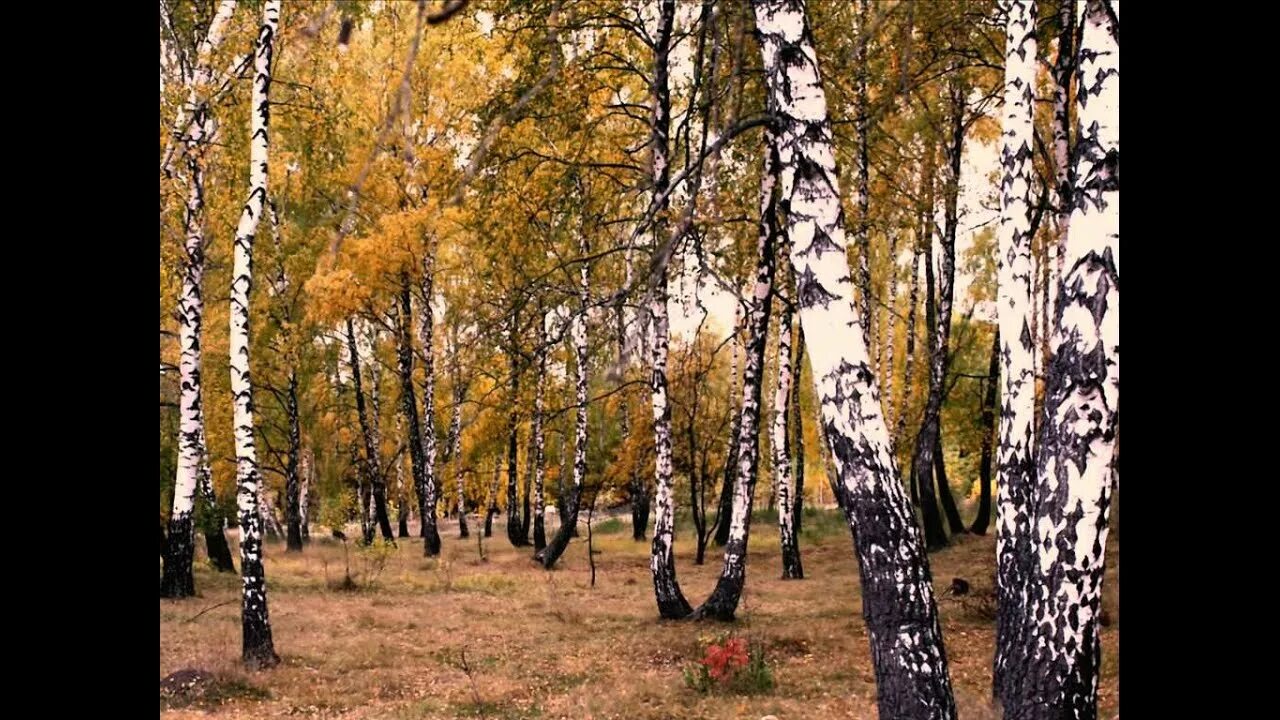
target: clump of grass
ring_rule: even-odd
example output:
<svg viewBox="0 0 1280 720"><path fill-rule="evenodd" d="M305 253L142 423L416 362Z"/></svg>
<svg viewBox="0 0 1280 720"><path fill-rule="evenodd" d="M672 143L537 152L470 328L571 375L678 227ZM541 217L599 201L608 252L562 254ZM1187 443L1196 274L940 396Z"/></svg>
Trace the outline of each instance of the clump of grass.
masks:
<svg viewBox="0 0 1280 720"><path fill-rule="evenodd" d="M174 672L160 681L160 710L186 708L215 709L227 702L237 700L263 700L271 698L269 691L258 687L235 675L211 673L197 669L185 669Z"/></svg>
<svg viewBox="0 0 1280 720"><path fill-rule="evenodd" d="M455 591L476 592L496 596L509 596L515 594L518 587L517 580L501 575L485 574L466 576L452 581L450 587Z"/></svg>

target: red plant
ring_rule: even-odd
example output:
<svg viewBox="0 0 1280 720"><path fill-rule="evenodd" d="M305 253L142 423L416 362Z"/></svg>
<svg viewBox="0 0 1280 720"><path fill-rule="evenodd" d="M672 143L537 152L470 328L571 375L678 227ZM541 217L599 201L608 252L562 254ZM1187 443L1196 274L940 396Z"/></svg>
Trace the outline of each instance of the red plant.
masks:
<svg viewBox="0 0 1280 720"><path fill-rule="evenodd" d="M712 644L708 646L702 664L707 667L710 677L717 680L727 677L748 664L748 656L746 639L740 638L733 638L726 641L721 645Z"/></svg>

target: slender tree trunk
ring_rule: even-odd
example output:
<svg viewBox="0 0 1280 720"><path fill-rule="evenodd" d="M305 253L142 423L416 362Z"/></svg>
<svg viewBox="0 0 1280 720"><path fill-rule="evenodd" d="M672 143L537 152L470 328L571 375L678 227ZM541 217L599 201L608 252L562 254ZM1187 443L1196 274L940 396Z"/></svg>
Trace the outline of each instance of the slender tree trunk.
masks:
<svg viewBox="0 0 1280 720"><path fill-rule="evenodd" d="M742 408L735 401L733 415L729 446L724 469L724 475L717 507L716 531L714 541L717 546L722 546L727 543L729 535L729 518L732 512L733 491L738 461L738 445L736 439L740 433ZM738 391L738 353L742 316L742 304L737 304L735 311L730 372L730 400L741 397Z"/></svg>
<svg viewBox="0 0 1280 720"><path fill-rule="evenodd" d="M960 517L951 487L946 474L941 429L936 440L934 456L934 469L938 487L940 502L947 520L949 532L953 535L966 533L966 529Z"/></svg>
<svg viewBox="0 0 1280 720"><path fill-rule="evenodd" d="M490 488L489 497L484 526L483 537L492 537L492 518L499 513L497 501L497 496L501 473L501 458L495 459L494 472L494 476Z"/></svg>
<svg viewBox="0 0 1280 720"><path fill-rule="evenodd" d="M571 335L576 365L575 391L576 395L576 418L573 475L573 486L565 503L567 512L558 531L544 549L533 556L549 570L553 568L575 533L587 466L588 417L587 412L588 383L586 318L590 302L589 263L584 260L580 268L580 306L572 321ZM584 226L581 230L580 253L584 259L590 255L590 244Z"/></svg>
<svg viewBox="0 0 1280 720"><path fill-rule="evenodd" d="M230 302L230 361L231 389L234 402L234 431L237 465L237 498L241 539L242 601L242 660L251 668L271 667L280 661L274 650L268 612L266 583L262 554L260 499L262 480L257 463L254 433L254 409L250 371L250 309L253 239L264 209L269 175L268 162L269 93L274 39L278 28L280 0L266 0L255 53L255 74L252 93L250 179L250 190L236 230Z"/></svg>
<svg viewBox="0 0 1280 720"><path fill-rule="evenodd" d="M204 154L212 138L213 126L207 98L201 98L209 81L211 56L221 42L226 25L237 6L234 0L222 0L211 21L208 32L197 51L197 61L188 92L190 120L182 138L187 191L184 213L185 250L181 295L178 301L180 358L180 414L177 471L160 592L160 597L179 598L194 595L193 563L194 555L194 510L200 464L206 452L203 444L201 392L201 335L203 310L202 285L204 266Z"/></svg>
<svg viewBox="0 0 1280 720"><path fill-rule="evenodd" d="M738 466L734 483L732 512L721 574L710 596L694 613L694 617L729 621L733 619L745 584L746 556L755 485L757 481L762 377L775 271L775 248L780 234L777 220L779 157L777 143L772 131L765 131L766 161L761 175L759 233L756 274L743 381L741 424L736 438Z"/></svg>
<svg viewBox="0 0 1280 720"><path fill-rule="evenodd" d="M664 266L654 284L650 301L651 401L654 422L656 509L650 564L659 616L665 619L679 619L687 616L693 610L681 591L677 578L674 554L674 484L672 462L671 416L667 370L670 335L667 302L667 270ZM662 0L659 12L658 30L654 47L655 59L652 134L652 171L655 199L667 192L669 179L668 144L670 101L668 82L668 62L675 11L675 0ZM655 237L665 238L666 222L657 222ZM666 201L659 201L658 217L662 217L666 209Z"/></svg>
<svg viewBox="0 0 1280 720"><path fill-rule="evenodd" d="M459 527L459 538L469 538L469 530L466 517L466 503L462 453L461 452L461 418L462 406L465 400L465 389L455 362L453 375L454 397L454 404L451 416L450 431L450 453L454 466L457 501L457 507Z"/></svg>
<svg viewBox="0 0 1280 720"><path fill-rule="evenodd" d="M438 553L439 544L437 514L439 495L439 485L435 473L437 450L435 427L434 311L432 302L434 297L434 261L435 245L433 240L426 239L422 264L419 339L422 349L424 375L423 394L423 413L420 438L423 450L423 462L424 480L419 498L419 513L424 518L430 514L432 521L428 523L423 519L421 531L425 545L435 547L424 551L428 557Z"/></svg>
<svg viewBox="0 0 1280 720"><path fill-rule="evenodd" d="M234 573L236 570L228 542L225 535L223 514L219 508L212 484L212 475L207 452L207 443L205 439L203 417L201 412L200 423L200 446L205 454L201 457L198 480L199 495L203 500L203 507L197 507L196 517L199 519L206 542L206 549L209 560L216 571Z"/></svg>
<svg viewBox="0 0 1280 720"><path fill-rule="evenodd" d="M375 529L373 519L377 522L385 539L390 540L394 537L386 511L385 485L381 480L381 470L377 443L373 423L378 419L369 417L362 385L360 357L352 319L348 318L346 324L349 359L352 375L358 420L360 426L364 453L362 466L364 470L361 495L363 540L366 545L373 542ZM370 516L370 500L373 500L373 516Z"/></svg>
<svg viewBox="0 0 1280 720"><path fill-rule="evenodd" d="M931 341L930 384L924 419L913 459L913 474L922 494L922 505L929 548L934 549L947 545L946 533L942 531L933 497L934 481L936 477L943 506L952 530L965 531L949 495L950 489L942 486L944 479L938 469L944 461L940 452L941 412L947 367L954 289L955 247L958 219L959 185L964 134L963 116L965 101L962 89L953 83L950 89L950 137L946 149L948 164L944 187L944 224L940 245L939 272L935 321L930 329ZM927 254L926 276L929 280L930 295L933 289L931 257ZM929 297L929 310L934 311L935 307ZM948 503L954 507L946 509Z"/></svg>
<svg viewBox="0 0 1280 720"><path fill-rule="evenodd" d="M1070 113L1071 85L1077 57L1073 51L1076 28L1076 0L1060 0L1058 9L1060 28L1054 74L1055 83L1054 94L1053 141L1057 188L1057 242L1050 243L1052 261L1050 286L1052 297L1050 318L1056 318L1061 279L1064 271L1063 262L1071 215L1074 166L1071 162L1071 130Z"/></svg>
<svg viewBox="0 0 1280 720"><path fill-rule="evenodd" d="M906 720L955 718L955 710L924 543L902 486L884 418L850 279L831 128L805 8L792 0L752 0L762 49L769 110L778 118L782 202L792 247L791 258L797 279L797 296L823 415L823 429L840 474L844 506L859 559L864 612L876 670L879 716Z"/></svg>
<svg viewBox="0 0 1280 720"><path fill-rule="evenodd" d="M304 544L309 542L309 491L314 471L314 463L312 453L308 450L304 450L301 456L301 462L302 468L300 472L299 504L300 534Z"/></svg>
<svg viewBox="0 0 1280 720"><path fill-rule="evenodd" d="M926 334L929 344L929 383L924 416L917 434L911 469L911 489L913 500L918 499L924 527L927 547L930 551L947 546L947 537L943 527L934 485L934 457L939 429L943 379L943 356L946 345L939 345L940 334L938 318L938 305L935 301L935 275L933 269L932 232L926 236L923 259L925 267L925 304Z"/></svg>
<svg viewBox="0 0 1280 720"><path fill-rule="evenodd" d="M518 457L519 397L519 358L516 348L515 329L518 323L513 319L512 323L511 340L512 346L509 353L511 378L511 407L508 423L506 514L508 539L515 548L529 545L527 536L522 532L523 524L519 513L518 482Z"/></svg>
<svg viewBox="0 0 1280 720"><path fill-rule="evenodd" d="M897 414L897 410L894 406L893 384L895 371L896 322L897 318L895 310L898 285L898 234L891 231L889 253L889 285L886 303L887 327L883 338L877 350L877 358L885 356L883 363L878 362L877 367L884 379L883 395L889 404L886 410L886 423L892 423Z"/></svg>
<svg viewBox="0 0 1280 720"><path fill-rule="evenodd" d="M560 525L563 526L567 523L568 515L567 503L568 499L565 487L565 477L572 477L572 466L570 457L567 451L567 431L561 433L560 454L560 471L557 476L557 490L556 503L557 515ZM570 538L579 537L575 527L570 530Z"/></svg>
<svg viewBox="0 0 1280 720"><path fill-rule="evenodd" d="M1094 0L1085 5L1078 79L1078 112L1081 131L1077 145L1077 168L1060 306L1054 329L1045 414L1039 447L1030 526L1035 547L1050 549L1036 554L1030 572L1020 653L1011 658L1005 707L1007 719L1097 718L1097 682L1101 664L1099 616L1119 414L1119 323L1118 250L1119 231L1118 32L1103 4Z"/></svg>
<svg viewBox="0 0 1280 720"><path fill-rule="evenodd" d="M970 527L970 532L979 535L985 535L990 524L993 445L993 435L995 426L994 415L1000 360L1000 339L998 325L993 337L988 376L985 382L982 409L982 431L980 465L980 492L979 507L973 523Z"/></svg>
<svg viewBox="0 0 1280 720"><path fill-rule="evenodd" d="M869 38L857 43L857 70L855 75L856 131L858 137L857 160L857 191L858 221L855 231L858 256L859 300L858 310L860 319L864 322L864 333L873 356L878 345L871 298L872 286L870 263L869 200L869 157L868 126L869 112L867 92L867 48ZM857 23L858 32L863 33L867 31L868 11L868 0L858 0Z"/></svg>
<svg viewBox="0 0 1280 720"><path fill-rule="evenodd" d="M299 498L299 456L301 449L301 441L297 392L298 385L296 369L291 369L286 399L286 411L289 422L289 444L287 454L285 473L286 487L286 512L287 534L286 551L302 552L301 520Z"/></svg>
<svg viewBox="0 0 1280 720"><path fill-rule="evenodd" d="M413 354L411 334L412 316L412 294L408 272L401 271L400 306L397 348L401 390L401 409L407 424L407 442L410 450L411 470L419 500L421 534L424 540L424 556L433 557L440 554L440 541L434 508L427 500L435 496L434 488L427 485L435 480L427 470L425 450L422 443L423 433L420 425L415 388L413 382Z"/></svg>
<svg viewBox="0 0 1280 720"><path fill-rule="evenodd" d="M792 417L790 428L793 434L792 444L794 456L795 491L794 496L793 522L795 536L799 537L802 529L805 470L805 454L804 435L802 419L801 394L805 356L805 346L803 329L798 327L792 390L791 407Z"/></svg>
<svg viewBox="0 0 1280 720"><path fill-rule="evenodd" d="M385 540L393 543L394 533L391 527L387 489L387 475L382 463L381 414L381 367L376 357L376 349L379 333L375 330L370 337L370 344L374 351L374 362L370 363L369 374L371 382L369 400L371 432L375 451L373 462L376 469L370 489L372 503L369 521L371 527L379 527Z"/></svg>
<svg viewBox="0 0 1280 720"><path fill-rule="evenodd" d="M408 526L408 522L410 514L411 492L405 481L404 472L404 458L398 452L395 462L397 497L397 537L402 539L411 537ZM396 413L396 421L395 434L397 441L403 443L403 413Z"/></svg>
<svg viewBox="0 0 1280 720"><path fill-rule="evenodd" d="M919 282L919 269L923 239L918 236L912 262L912 280L906 329L904 378L901 396L896 415L896 428L894 437L900 441L905 435L907 418L909 414L911 389L914 381L916 338L916 322L917 318ZM922 219L917 225L923 237L925 231L924 222ZM913 504L919 505L914 491L912 497Z"/></svg>
<svg viewBox="0 0 1280 720"><path fill-rule="evenodd" d="M773 402L772 445L774 473L776 479L778 518L782 564L782 579L803 579L803 572L795 522L791 482L792 459L791 454L789 424L793 377L791 365L791 336L792 314L790 303L784 300L781 305L778 324L777 356L778 360L777 381ZM778 254L783 257L789 256L789 245L784 236ZM789 275L784 268L783 275Z"/></svg>
<svg viewBox="0 0 1280 720"><path fill-rule="evenodd" d="M1006 0L1006 68L1002 150L1001 219L999 230L998 309L1001 367L1001 404L997 458L997 642L993 668L993 694L1007 703L1013 673L1018 673L1022 664L1016 659L1026 602L1025 583L1037 549L1031 544L1032 529L1030 513L1034 478L1033 440L1035 408L1034 348L1031 338L1031 197L1033 176L1033 119L1037 65L1035 33L1036 5L1028 0Z"/></svg>
<svg viewBox="0 0 1280 720"><path fill-rule="evenodd" d="M532 432L533 458L533 493L534 497L533 524L534 548L539 551L546 547L544 484L545 479L544 412L544 402L547 378L546 355L546 312L540 312L537 331L537 370L534 413Z"/></svg>

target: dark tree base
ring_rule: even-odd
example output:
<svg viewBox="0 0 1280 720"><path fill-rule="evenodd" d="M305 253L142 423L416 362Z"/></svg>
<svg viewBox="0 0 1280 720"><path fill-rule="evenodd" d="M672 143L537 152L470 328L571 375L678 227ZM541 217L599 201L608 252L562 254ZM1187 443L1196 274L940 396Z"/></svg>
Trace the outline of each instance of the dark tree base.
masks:
<svg viewBox="0 0 1280 720"><path fill-rule="evenodd" d="M211 563L218 572L236 573L236 569L233 561L233 557L224 533L221 528L205 530L206 548ZM299 541L299 550L301 549Z"/></svg>
<svg viewBox="0 0 1280 720"><path fill-rule="evenodd" d="M783 568L781 579L786 580L799 580L804 578L803 570L799 550L795 547L783 548Z"/></svg>
<svg viewBox="0 0 1280 720"><path fill-rule="evenodd" d="M459 514L459 537L464 539L470 536L468 525L464 514Z"/></svg>
<svg viewBox="0 0 1280 720"><path fill-rule="evenodd" d="M252 647L248 638L246 638L241 660L249 670L262 670L272 668L280 663L280 658L274 651L269 629L267 629L265 640L255 638ZM246 635L250 631L246 630Z"/></svg>
<svg viewBox="0 0 1280 720"><path fill-rule="evenodd" d="M303 539L299 523L290 523L287 529L286 548L286 552L301 552L303 548Z"/></svg>
<svg viewBox="0 0 1280 720"><path fill-rule="evenodd" d="M441 551L441 539L434 524L429 527L424 537L424 556L429 557L434 557L439 555Z"/></svg>
<svg viewBox="0 0 1280 720"><path fill-rule="evenodd" d="M188 516L183 518L170 520L168 538L166 545L162 579L160 585L160 598L181 598L193 596L195 592L192 566L194 553L192 519Z"/></svg>
<svg viewBox="0 0 1280 720"><path fill-rule="evenodd" d="M574 534L577 517L571 517L568 524L562 525L545 548L535 553L534 560L541 563L548 570L553 569L558 560L562 556Z"/></svg>
<svg viewBox="0 0 1280 720"><path fill-rule="evenodd" d="M736 607L739 602L744 583L744 578L726 578L722 575L711 595L704 604L695 610L690 617L696 620L713 620L725 622L731 622L735 620Z"/></svg>

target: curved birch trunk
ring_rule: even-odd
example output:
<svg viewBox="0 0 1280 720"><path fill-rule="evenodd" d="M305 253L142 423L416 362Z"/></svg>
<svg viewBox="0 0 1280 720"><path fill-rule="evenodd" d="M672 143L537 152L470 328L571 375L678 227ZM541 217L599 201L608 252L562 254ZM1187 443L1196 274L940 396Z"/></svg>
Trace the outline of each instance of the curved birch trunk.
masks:
<svg viewBox="0 0 1280 720"><path fill-rule="evenodd" d="M423 471L422 482L419 488L419 514L422 519L420 533L424 540L424 556L433 556L439 553L440 543L436 518L439 492L435 471L437 452L435 428L434 314L432 305L434 276L434 242L428 241L423 258L421 290L419 337L422 348L424 368L423 403L423 416L418 437L423 449Z"/></svg>
<svg viewBox="0 0 1280 720"><path fill-rule="evenodd" d="M792 496L791 462L789 430L790 406L793 381L791 363L791 333L792 315L790 303L783 301L779 316L777 350L778 365L776 386L773 405L773 419L771 440L777 500L782 566L782 579L803 579L803 572L797 537ZM784 238L778 255L785 257L789 254L789 246Z"/></svg>
<svg viewBox="0 0 1280 720"><path fill-rule="evenodd" d="M729 621L733 619L745 584L746 558L751 513L757 479L762 378L775 271L775 249L779 234L777 219L779 158L777 142L771 130L765 129L766 161L761 174L759 232L756 273L746 352L741 402L741 424L736 438L738 467L735 476L732 511L722 570L716 585L708 599L694 611L693 617Z"/></svg>
<svg viewBox="0 0 1280 720"><path fill-rule="evenodd" d="M997 458L997 641L993 672L993 691L998 699L1006 700L1006 680L1023 622L1026 577L1036 551L1031 544L1030 507L1034 468L1033 443L1035 404L1034 348L1031 332L1031 204L1034 139L1033 114L1036 71L1035 3L1027 0L1006 0L1006 69L1002 151L1001 216L998 239L998 292L997 301L1001 364L1001 404Z"/></svg>
<svg viewBox="0 0 1280 720"><path fill-rule="evenodd" d="M1119 220L1118 43L1104 4L1094 1L1085 5L1078 80L1080 134L1077 145L1077 167L1060 305L1055 325L1031 516L1032 541L1040 548L1028 578L1024 637L1020 638L1019 673L1009 669L1005 717L1030 720L1097 717L1097 683L1101 660L1098 621L1119 414L1119 323L1118 254Z"/></svg>
<svg viewBox="0 0 1280 720"><path fill-rule="evenodd" d="M208 32L197 51L197 61L188 92L191 119L182 140L184 149L183 160L188 188L184 210L185 256L182 269L182 293L178 301L180 358L179 366L180 408L178 455L174 492L160 592L160 597L179 598L194 595L193 563L194 553L194 507L201 462L206 453L203 438L201 386L201 336L203 309L202 284L204 265L204 152L212 138L213 128L207 102L200 102L201 93L209 81L211 56L221 42L226 25L237 6L234 0L222 0L211 21Z"/></svg>
<svg viewBox="0 0 1280 720"><path fill-rule="evenodd" d="M249 320L253 240L265 207L268 178L268 157L269 97L273 43L278 28L280 0L266 0L258 36L251 107L250 191L236 230L230 302L230 361L231 389L234 400L234 431L237 466L237 502L239 511L241 566L243 583L242 606L242 660L252 668L271 667L280 661L274 650L268 612L261 532L262 516L259 502L262 482L256 457L254 430L254 409L250 371L250 337Z"/></svg>
<svg viewBox="0 0 1280 720"><path fill-rule="evenodd" d="M955 718L955 711L927 558L919 529L901 483L857 311L847 262L844 220L841 208L831 127L804 5L794 0L752 0L762 48L769 109L778 117L781 190L797 283L797 296L823 416L823 431L839 472L847 517L859 559L864 611L876 670L880 717L911 720Z"/></svg>

